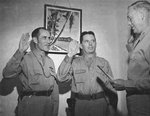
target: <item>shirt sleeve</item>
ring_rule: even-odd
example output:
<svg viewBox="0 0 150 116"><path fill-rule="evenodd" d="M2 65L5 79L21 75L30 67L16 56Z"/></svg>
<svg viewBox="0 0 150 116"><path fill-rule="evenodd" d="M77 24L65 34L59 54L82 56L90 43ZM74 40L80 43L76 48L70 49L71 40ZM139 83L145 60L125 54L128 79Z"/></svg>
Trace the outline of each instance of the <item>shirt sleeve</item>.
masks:
<svg viewBox="0 0 150 116"><path fill-rule="evenodd" d="M24 53L22 53L18 50L17 50L10 60L8 62L3 70L3 77L6 78L11 78L15 77L21 72L21 68L20 64L22 60L24 55L26 54Z"/></svg>
<svg viewBox="0 0 150 116"><path fill-rule="evenodd" d="M145 59L149 65L150 67L150 46L149 44L148 48L144 54L145 55Z"/></svg>
<svg viewBox="0 0 150 116"><path fill-rule="evenodd" d="M114 78L113 75L110 65L108 61L106 62L106 67L107 67L107 74L111 76L109 78L106 76L107 77L107 80L106 83L105 83L108 89L109 88L112 92L116 94L117 93L116 90L112 86L110 82L110 79L112 79ZM109 79L109 78L111 78Z"/></svg>
<svg viewBox="0 0 150 116"><path fill-rule="evenodd" d="M109 63L107 61L107 65L108 73L107 71L108 75L112 76L109 78L113 79L114 78L113 75L111 68Z"/></svg>
<svg viewBox="0 0 150 116"><path fill-rule="evenodd" d="M103 86L105 91L111 91L112 94L112 92L116 94L116 91L113 87L110 82L113 78L113 74L110 66L108 61L104 60L103 59L103 63L104 63L102 67L104 67L99 70L102 70L103 74L104 75L100 77L99 76L100 80L98 78L98 82L102 83L101 84L101 86ZM102 64L102 61L101 62ZM101 80L103 81L100 81Z"/></svg>
<svg viewBox="0 0 150 116"><path fill-rule="evenodd" d="M60 65L57 72L58 78L58 80L62 82L65 81L70 80L72 77L71 76L73 72L72 69L72 63L71 65L73 58L68 56L67 54L66 56Z"/></svg>
<svg viewBox="0 0 150 116"><path fill-rule="evenodd" d="M109 106L110 110L109 108L110 112L109 111L110 114L108 115L112 115L112 116L116 114L114 114L116 109L117 109L118 97L117 92L113 87L110 82L110 79L108 79L111 78L112 81L113 77L113 74L111 68L111 67L108 61L106 61L107 73L110 77L108 78L109 77L105 76L107 77L106 86L107 88L105 92L106 94L106 100L108 96L108 101L107 99Z"/></svg>
<svg viewBox="0 0 150 116"><path fill-rule="evenodd" d="M150 90L150 70L149 73L149 77L142 78L138 80L134 83L136 88L139 90L144 91L142 90L148 91L146 90ZM145 59L149 65L149 71L150 69L150 44L144 53Z"/></svg>

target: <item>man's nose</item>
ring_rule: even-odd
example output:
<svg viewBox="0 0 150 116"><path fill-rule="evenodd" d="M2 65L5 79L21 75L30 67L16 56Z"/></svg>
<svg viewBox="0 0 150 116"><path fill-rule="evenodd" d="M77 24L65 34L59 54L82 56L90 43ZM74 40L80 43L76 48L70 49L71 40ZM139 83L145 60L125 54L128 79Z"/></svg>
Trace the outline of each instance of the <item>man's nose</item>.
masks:
<svg viewBox="0 0 150 116"><path fill-rule="evenodd" d="M94 43L91 41L90 40L89 45L92 45Z"/></svg>
<svg viewBox="0 0 150 116"><path fill-rule="evenodd" d="M133 26L132 22L128 22L128 24L130 27L134 27Z"/></svg>
<svg viewBox="0 0 150 116"><path fill-rule="evenodd" d="M47 43L51 43L53 41L52 38L47 38Z"/></svg>

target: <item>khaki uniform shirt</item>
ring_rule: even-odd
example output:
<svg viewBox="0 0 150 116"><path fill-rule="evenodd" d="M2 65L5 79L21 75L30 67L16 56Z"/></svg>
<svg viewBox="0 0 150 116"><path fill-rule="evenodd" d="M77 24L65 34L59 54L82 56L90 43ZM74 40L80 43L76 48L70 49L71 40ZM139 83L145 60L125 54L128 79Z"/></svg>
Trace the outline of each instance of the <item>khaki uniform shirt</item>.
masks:
<svg viewBox="0 0 150 116"><path fill-rule="evenodd" d="M24 54L22 54L18 51L17 51L7 64L3 71L3 74L5 78L12 78L17 76L18 74L19 76L23 86L23 89L26 90L34 91L47 90L53 89L54 85L54 81L55 81L54 77L56 76L55 71L55 69L53 61L49 57L45 56L45 60L44 65L41 56L42 55L39 51L35 50L28 53L24 56ZM54 75L51 75L51 73L52 71Z"/></svg>
<svg viewBox="0 0 150 116"><path fill-rule="evenodd" d="M128 74L127 76L128 80L125 81L125 85L127 92L127 101L128 111L129 115L134 116L150 116L150 78L150 29L147 29L145 32L141 33L140 37L138 38L133 47L133 49L129 54Z"/></svg>
<svg viewBox="0 0 150 116"><path fill-rule="evenodd" d="M4 78L13 78L17 77L20 79L23 86L23 90L26 91L32 91L53 90L51 94L51 98L53 106L52 108L53 110L53 116L57 116L58 115L59 99L59 93L58 86L55 79L56 76L54 64L52 60L52 59L47 56L46 55L43 61L42 54L39 52L35 50L37 49L33 49L33 50L25 55L24 53L20 53L18 49L15 54L13 56L9 61L6 66L3 70L3 74ZM37 109L42 112L43 112L41 107L41 109Z"/></svg>
<svg viewBox="0 0 150 116"><path fill-rule="evenodd" d="M145 92L145 91L142 90L149 90L150 88L150 33L150 29L148 29L143 33L142 33L134 46L133 51L131 52L129 56L128 73L127 77L128 79L125 84L127 91L133 90L137 90Z"/></svg>
<svg viewBox="0 0 150 116"><path fill-rule="evenodd" d="M108 77L97 67L99 66L109 75L113 77L111 69L109 63L103 58L102 58L95 56L91 59L91 63L89 67L88 64L88 59L83 56L74 58L73 60L67 56L66 56L64 60L62 62L59 68L58 69L58 78L60 81L64 81L72 79L72 81L71 90L76 93L86 94L90 94L97 93L103 91L104 91L102 86L97 82L97 78L101 79L103 82L103 83L107 85L110 89L115 91L111 85L108 80Z"/></svg>

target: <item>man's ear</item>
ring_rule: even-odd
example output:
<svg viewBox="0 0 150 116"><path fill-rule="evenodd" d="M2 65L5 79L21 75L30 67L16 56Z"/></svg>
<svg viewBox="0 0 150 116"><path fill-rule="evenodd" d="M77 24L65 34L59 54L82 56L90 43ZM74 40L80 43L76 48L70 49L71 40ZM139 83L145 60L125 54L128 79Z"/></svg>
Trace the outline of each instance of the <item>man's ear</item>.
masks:
<svg viewBox="0 0 150 116"><path fill-rule="evenodd" d="M79 48L82 49L83 49L82 44L79 44Z"/></svg>
<svg viewBox="0 0 150 116"><path fill-rule="evenodd" d="M146 15L147 12L143 10L139 11L139 18L140 16L142 21L145 20L147 13Z"/></svg>
<svg viewBox="0 0 150 116"><path fill-rule="evenodd" d="M141 16L142 21L143 20L144 21L146 17L145 16L143 13Z"/></svg>
<svg viewBox="0 0 150 116"><path fill-rule="evenodd" d="M33 39L33 42L37 44L38 42L37 38L35 37L31 38Z"/></svg>

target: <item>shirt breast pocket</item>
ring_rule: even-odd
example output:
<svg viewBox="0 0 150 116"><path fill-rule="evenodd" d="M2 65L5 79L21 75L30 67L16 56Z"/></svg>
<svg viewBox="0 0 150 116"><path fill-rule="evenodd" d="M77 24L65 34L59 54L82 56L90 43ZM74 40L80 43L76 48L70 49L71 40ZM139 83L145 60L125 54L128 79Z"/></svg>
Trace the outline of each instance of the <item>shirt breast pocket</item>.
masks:
<svg viewBox="0 0 150 116"><path fill-rule="evenodd" d="M86 73L86 70L82 69L78 70L75 70L74 75L75 81L78 85L80 83L84 83L86 80L86 75L87 77Z"/></svg>
<svg viewBox="0 0 150 116"><path fill-rule="evenodd" d="M33 74L34 76L37 75L43 75L43 73L42 69L37 69L37 68L33 70Z"/></svg>

